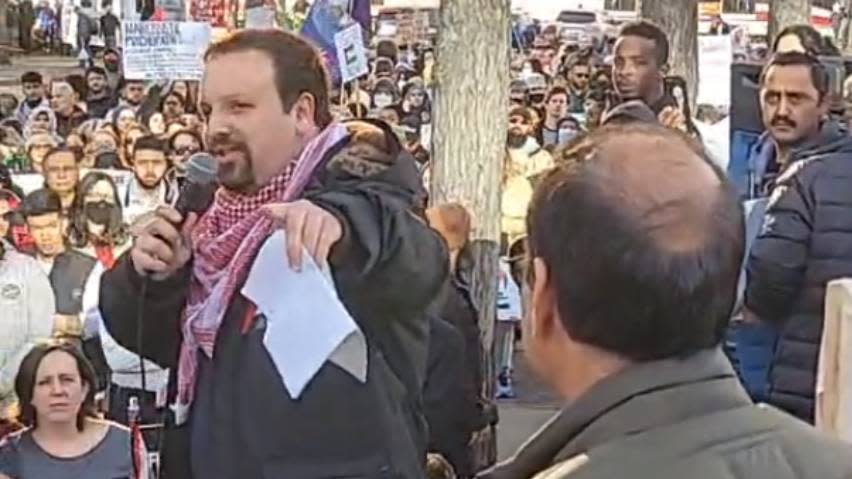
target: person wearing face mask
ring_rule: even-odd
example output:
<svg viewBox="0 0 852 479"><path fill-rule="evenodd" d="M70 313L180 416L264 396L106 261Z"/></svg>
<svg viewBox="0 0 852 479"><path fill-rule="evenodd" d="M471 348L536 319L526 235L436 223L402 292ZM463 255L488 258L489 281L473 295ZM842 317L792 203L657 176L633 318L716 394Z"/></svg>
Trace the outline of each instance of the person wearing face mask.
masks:
<svg viewBox="0 0 852 479"><path fill-rule="evenodd" d="M111 268L119 257L130 245L124 224L120 200L115 184L111 177L104 173L94 171L86 174L80 182L68 234L69 243L79 251L95 259L107 269Z"/></svg>
<svg viewBox="0 0 852 479"><path fill-rule="evenodd" d="M558 125L558 132L556 146L562 146L568 143L576 137L582 131L582 127L577 119L571 116L567 116L560 121Z"/></svg>
<svg viewBox="0 0 852 479"><path fill-rule="evenodd" d="M375 83L373 90L372 101L372 108L379 110L396 104L399 100L399 91L392 81L388 79L378 79Z"/></svg>
<svg viewBox="0 0 852 479"><path fill-rule="evenodd" d="M134 175L122 199L122 207L126 224L133 224L137 218L144 214L155 210L158 206L170 204L174 198L176 191L176 187L165 180L168 163L166 142L154 136L145 136L136 141L132 162Z"/></svg>

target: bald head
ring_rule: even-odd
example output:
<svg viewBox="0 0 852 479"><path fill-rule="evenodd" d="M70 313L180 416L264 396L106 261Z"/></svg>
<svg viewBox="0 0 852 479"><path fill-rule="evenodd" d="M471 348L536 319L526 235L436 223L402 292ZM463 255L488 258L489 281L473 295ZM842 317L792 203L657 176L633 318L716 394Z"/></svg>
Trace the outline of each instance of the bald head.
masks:
<svg viewBox="0 0 852 479"><path fill-rule="evenodd" d="M588 164L590 179L603 186L602 193L628 216L632 216L637 225L656 246L667 251L686 252L701 247L716 200L727 192L720 175L687 138L670 130L635 124L613 129L611 136L590 137L587 144L597 152ZM566 161L571 161L571 152L567 151Z"/></svg>
<svg viewBox="0 0 852 479"><path fill-rule="evenodd" d="M637 360L659 359L717 345L722 335L735 299L736 284L743 252L744 224L740 206L723 175L691 140L677 132L655 125L637 123L603 128L574 142L557 155L557 166L539 184L528 215L530 254L543 260L551 275L563 324L573 338Z"/></svg>

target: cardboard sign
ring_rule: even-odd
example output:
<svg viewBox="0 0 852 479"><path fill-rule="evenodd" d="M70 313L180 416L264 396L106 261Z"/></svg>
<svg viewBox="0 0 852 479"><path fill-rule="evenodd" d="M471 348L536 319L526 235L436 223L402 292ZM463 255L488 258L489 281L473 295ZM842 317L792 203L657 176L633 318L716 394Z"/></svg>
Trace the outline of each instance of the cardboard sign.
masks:
<svg viewBox="0 0 852 479"><path fill-rule="evenodd" d="M356 23L335 34L334 39L342 81L348 82L368 73L369 69L367 57L364 45L363 33L360 24Z"/></svg>
<svg viewBox="0 0 852 479"><path fill-rule="evenodd" d="M210 42L211 36L210 24L198 22L133 22L122 22L124 57L124 70L126 78L140 80L200 80L203 74L203 56Z"/></svg>

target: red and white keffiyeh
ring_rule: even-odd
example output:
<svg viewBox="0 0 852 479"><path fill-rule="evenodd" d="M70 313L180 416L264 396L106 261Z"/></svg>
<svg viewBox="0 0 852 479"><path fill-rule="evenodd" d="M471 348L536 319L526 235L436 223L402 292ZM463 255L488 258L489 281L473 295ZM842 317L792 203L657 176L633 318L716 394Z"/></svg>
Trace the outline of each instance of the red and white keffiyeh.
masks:
<svg viewBox="0 0 852 479"><path fill-rule="evenodd" d="M308 144L295 162L290 165L285 172L274 178L257 192L244 194L220 188L210 209L204 214L191 234L194 260L188 301L182 326L183 339L179 359L177 408L186 411L193 401L197 368L197 352L199 348L211 359L217 333L230 303L245 277L258 250L274 229L273 222L263 214L262 207L272 203L293 201L300 196L318 165L328 150L348 135L347 129L342 124L332 123Z"/></svg>

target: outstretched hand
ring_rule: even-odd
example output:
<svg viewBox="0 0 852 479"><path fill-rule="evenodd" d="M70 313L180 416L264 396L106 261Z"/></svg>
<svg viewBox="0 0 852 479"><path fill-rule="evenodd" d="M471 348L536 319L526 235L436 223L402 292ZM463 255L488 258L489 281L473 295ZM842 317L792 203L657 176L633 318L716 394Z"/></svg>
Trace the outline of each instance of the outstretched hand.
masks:
<svg viewBox="0 0 852 479"><path fill-rule="evenodd" d="M306 200L300 200L290 203L277 203L264 206L264 211L277 227L285 231L287 244L287 255L290 267L297 272L302 268L302 253L305 249L321 269L327 266L331 248L343 237L343 227L339 219L324 209Z"/></svg>

